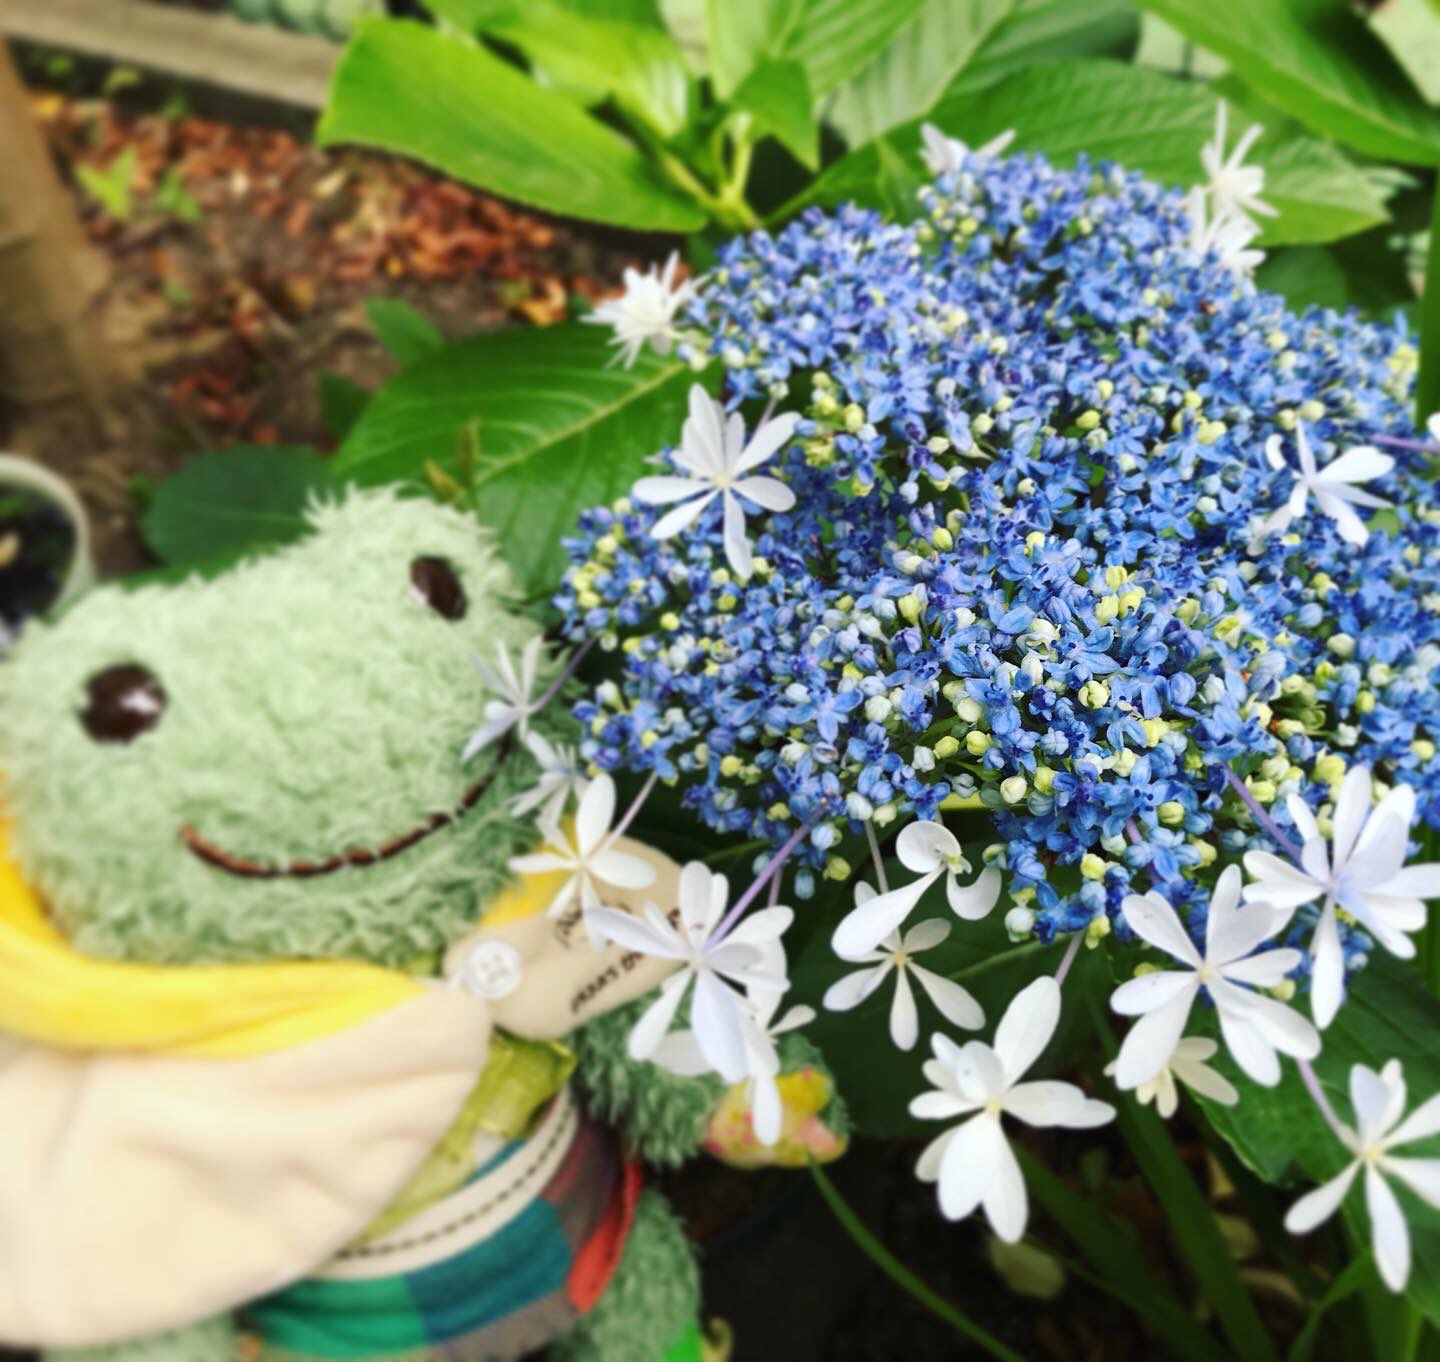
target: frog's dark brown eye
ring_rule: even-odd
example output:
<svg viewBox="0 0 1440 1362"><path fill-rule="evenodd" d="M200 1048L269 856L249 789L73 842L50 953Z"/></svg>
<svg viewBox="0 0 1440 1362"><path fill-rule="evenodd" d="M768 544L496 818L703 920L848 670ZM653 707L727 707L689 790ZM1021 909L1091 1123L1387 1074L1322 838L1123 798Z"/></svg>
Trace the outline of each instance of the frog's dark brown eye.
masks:
<svg viewBox="0 0 1440 1362"><path fill-rule="evenodd" d="M414 559L410 569L411 590L415 600L447 620L457 621L465 617L468 602L459 578L449 563L439 557L425 556Z"/></svg>
<svg viewBox="0 0 1440 1362"><path fill-rule="evenodd" d="M167 703L166 693L152 673L141 665L132 663L112 666L92 676L87 684L88 703L80 715L81 722L92 738L101 743L127 743L159 724Z"/></svg>

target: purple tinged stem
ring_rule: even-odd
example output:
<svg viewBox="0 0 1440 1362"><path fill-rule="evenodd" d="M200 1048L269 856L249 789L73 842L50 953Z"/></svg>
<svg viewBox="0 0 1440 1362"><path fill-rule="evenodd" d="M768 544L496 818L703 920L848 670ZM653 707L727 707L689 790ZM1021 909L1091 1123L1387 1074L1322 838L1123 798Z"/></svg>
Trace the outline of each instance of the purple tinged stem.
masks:
<svg viewBox="0 0 1440 1362"><path fill-rule="evenodd" d="M1253 795L1228 765L1222 768L1228 782L1250 810L1257 822L1283 852L1299 865L1301 856L1301 849L1260 805Z"/></svg>
<svg viewBox="0 0 1440 1362"><path fill-rule="evenodd" d="M745 911L772 877L776 877L803 838L810 830L809 824L801 824L764 866L755 880L734 904L712 934L710 939L712 943L718 943L728 935Z"/></svg>

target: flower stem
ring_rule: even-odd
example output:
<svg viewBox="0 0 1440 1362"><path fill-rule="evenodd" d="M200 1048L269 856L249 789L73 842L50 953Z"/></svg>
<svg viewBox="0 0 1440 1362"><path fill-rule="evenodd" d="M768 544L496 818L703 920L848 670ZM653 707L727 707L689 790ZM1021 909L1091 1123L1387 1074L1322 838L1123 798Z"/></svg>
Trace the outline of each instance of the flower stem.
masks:
<svg viewBox="0 0 1440 1362"><path fill-rule="evenodd" d="M1259 825L1284 853L1298 864L1301 857L1301 848L1290 839L1274 820L1260 805L1253 795L1228 765L1222 768L1228 782L1250 810Z"/></svg>
<svg viewBox="0 0 1440 1362"><path fill-rule="evenodd" d="M1055 979L1057 986L1062 986L1068 973L1072 966L1085 933L1081 930L1073 933L1064 955L1055 974Z"/></svg>
<svg viewBox="0 0 1440 1362"><path fill-rule="evenodd" d="M777 876L802 839L810 831L809 824L801 824L765 865L755 880L734 904L711 936L711 941L717 943L728 935L745 911L772 877Z"/></svg>
<svg viewBox="0 0 1440 1362"><path fill-rule="evenodd" d="M877 889L880 894L888 893L888 883L880 848L871 821L867 819L865 823L866 836L876 875Z"/></svg>
<svg viewBox="0 0 1440 1362"><path fill-rule="evenodd" d="M811 1173L827 1205L857 1246L896 1286L999 1362L1025 1362L1020 1355L972 1321L913 1274L903 1263L896 1259L859 1219L812 1157L810 1164Z"/></svg>
<svg viewBox="0 0 1440 1362"><path fill-rule="evenodd" d="M657 773L652 772L647 779L619 822L613 829L606 843L611 844L617 841L631 825L648 799L658 779Z"/></svg>
<svg viewBox="0 0 1440 1362"><path fill-rule="evenodd" d="M529 707L532 715L541 711L555 696L566 682L571 678L594 643L593 639L587 641L572 654L559 674L538 700Z"/></svg>
<svg viewBox="0 0 1440 1362"><path fill-rule="evenodd" d="M1139 844L1143 839L1141 834L1132 817L1126 823L1124 827L1124 831L1131 844Z"/></svg>
<svg viewBox="0 0 1440 1362"><path fill-rule="evenodd" d="M1440 444L1425 441L1389 436L1373 435L1368 437L1370 443L1376 445L1387 446L1430 455L1440 457Z"/></svg>
<svg viewBox="0 0 1440 1362"><path fill-rule="evenodd" d="M1308 1060L1296 1059L1296 1065L1307 1091L1333 1132L1341 1142L1345 1143L1344 1128L1322 1088L1311 1064Z"/></svg>

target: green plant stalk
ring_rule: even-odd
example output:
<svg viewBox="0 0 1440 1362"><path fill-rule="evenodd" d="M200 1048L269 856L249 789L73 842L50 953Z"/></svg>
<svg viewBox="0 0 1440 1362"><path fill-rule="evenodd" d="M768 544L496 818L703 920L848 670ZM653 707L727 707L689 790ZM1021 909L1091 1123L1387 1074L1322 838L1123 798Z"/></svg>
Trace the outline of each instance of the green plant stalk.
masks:
<svg viewBox="0 0 1440 1362"><path fill-rule="evenodd" d="M1017 1150L1029 1191L1054 1223L1082 1254L1086 1254L1097 1277L1104 1279L1104 1288L1165 1340L1169 1355L1181 1362L1232 1362L1231 1355L1192 1317L1184 1305L1155 1277L1139 1248L1123 1227L1117 1225L1024 1149Z"/></svg>
<svg viewBox="0 0 1440 1362"><path fill-rule="evenodd" d="M1023 1357L963 1314L927 1286L887 1250L859 1219L818 1164L811 1160L810 1168L818 1188L834 1215L863 1253L903 1291L1000 1362L1026 1362Z"/></svg>
<svg viewBox="0 0 1440 1362"><path fill-rule="evenodd" d="M1177 1152L1163 1121L1150 1109L1142 1106L1130 1095L1122 1094L1117 1106L1117 1124L1141 1170L1164 1209L1172 1235L1230 1341L1239 1362L1279 1362L1275 1347L1244 1285L1212 1210ZM1097 1035L1107 1056L1114 1057L1117 1046L1107 1021L1094 1000L1091 1004Z"/></svg>
<svg viewBox="0 0 1440 1362"><path fill-rule="evenodd" d="M1426 263L1424 295L1421 301L1420 318L1421 322L1420 363L1416 394L1416 423L1422 430L1428 415L1440 410L1440 173L1437 172Z"/></svg>
<svg viewBox="0 0 1440 1362"><path fill-rule="evenodd" d="M1312 1355L1320 1324L1331 1308L1362 1288L1370 1265L1367 1256L1359 1256L1352 1260L1342 1273L1335 1278L1323 1296L1314 1303L1304 1325L1287 1354L1286 1362L1308 1362Z"/></svg>

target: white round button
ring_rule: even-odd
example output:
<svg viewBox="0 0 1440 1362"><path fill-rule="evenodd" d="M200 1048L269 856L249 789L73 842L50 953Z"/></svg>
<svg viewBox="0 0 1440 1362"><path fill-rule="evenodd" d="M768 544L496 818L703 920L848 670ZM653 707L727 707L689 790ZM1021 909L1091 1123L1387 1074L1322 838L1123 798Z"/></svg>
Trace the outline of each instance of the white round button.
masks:
<svg viewBox="0 0 1440 1362"><path fill-rule="evenodd" d="M478 943L466 957L459 970L457 977L460 986L482 998L494 1000L507 996L518 987L523 971L523 960L518 950L506 941L489 940Z"/></svg>

